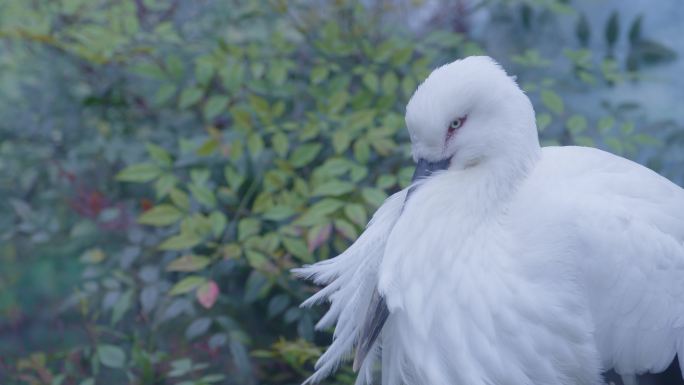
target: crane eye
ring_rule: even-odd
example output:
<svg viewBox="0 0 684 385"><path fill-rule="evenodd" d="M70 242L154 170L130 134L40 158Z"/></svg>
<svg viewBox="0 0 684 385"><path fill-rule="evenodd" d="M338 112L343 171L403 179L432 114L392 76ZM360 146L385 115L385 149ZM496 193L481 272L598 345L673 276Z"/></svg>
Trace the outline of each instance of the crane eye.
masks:
<svg viewBox="0 0 684 385"><path fill-rule="evenodd" d="M453 134L456 130L460 129L465 121L466 117L462 117L455 120L451 122L448 128L448 132L449 134Z"/></svg>

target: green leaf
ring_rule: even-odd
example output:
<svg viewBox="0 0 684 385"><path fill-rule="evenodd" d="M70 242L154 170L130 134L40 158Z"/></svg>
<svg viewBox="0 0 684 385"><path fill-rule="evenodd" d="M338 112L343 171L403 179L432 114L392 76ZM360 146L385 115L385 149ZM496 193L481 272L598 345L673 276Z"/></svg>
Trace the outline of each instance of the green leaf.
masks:
<svg viewBox="0 0 684 385"><path fill-rule="evenodd" d="M208 257L195 255L184 255L174 260L166 266L166 271L185 272L192 272L204 269L211 261Z"/></svg>
<svg viewBox="0 0 684 385"><path fill-rule="evenodd" d="M129 290L122 294L116 302L112 310L112 316L111 320L112 324L118 323L124 315L130 308L132 304L133 291Z"/></svg>
<svg viewBox="0 0 684 385"><path fill-rule="evenodd" d="M336 113L342 110L346 106L349 99L349 94L343 90L333 93L328 100L328 106L330 113Z"/></svg>
<svg viewBox="0 0 684 385"><path fill-rule="evenodd" d="M322 145L319 143L308 143L302 145L295 150L292 154L290 158L290 162L294 168L299 168L305 166L314 160L315 158L322 149Z"/></svg>
<svg viewBox="0 0 684 385"><path fill-rule="evenodd" d="M249 96L249 100L250 104L258 114L262 117L268 117L271 112L268 101L261 97L260 97L253 94Z"/></svg>
<svg viewBox="0 0 684 385"><path fill-rule="evenodd" d="M369 90L375 92L378 90L378 86L379 82L378 77L375 73L371 72L367 72L363 75L362 82Z"/></svg>
<svg viewBox="0 0 684 385"><path fill-rule="evenodd" d="M583 47L587 47L591 36L591 30L585 13L582 11L578 20L576 27L576 35L580 43Z"/></svg>
<svg viewBox="0 0 684 385"><path fill-rule="evenodd" d="M315 170L314 173L323 177L338 177L350 170L354 163L347 159L341 158L329 158L323 165L319 167Z"/></svg>
<svg viewBox="0 0 684 385"><path fill-rule="evenodd" d="M176 85L172 83L168 83L160 86L154 96L153 101L156 106L162 106L171 99L174 95L176 91Z"/></svg>
<svg viewBox="0 0 684 385"><path fill-rule="evenodd" d="M399 183L400 187L404 188L408 187L411 183L413 174L415 170L411 167L404 167L399 171L398 178Z"/></svg>
<svg viewBox="0 0 684 385"><path fill-rule="evenodd" d="M113 345L104 344L102 345L98 345L97 350L97 355L101 363L106 366L112 368L121 368L125 365L126 359L126 355L124 351L120 348Z"/></svg>
<svg viewBox="0 0 684 385"><path fill-rule="evenodd" d="M329 72L329 70L328 66L324 65L317 65L319 66L314 67L312 71L311 72L311 82L314 84L318 84L325 80L328 76Z"/></svg>
<svg viewBox="0 0 684 385"><path fill-rule="evenodd" d="M672 49L660 43L650 40L641 40L636 46L634 50L638 57L647 64L652 64L668 62L675 60L678 54Z"/></svg>
<svg viewBox="0 0 684 385"><path fill-rule="evenodd" d="M353 241L358 237L358 233L355 227L350 223L343 219L336 219L334 222L334 226L336 230L340 233L346 238Z"/></svg>
<svg viewBox="0 0 684 385"><path fill-rule="evenodd" d="M396 143L393 140L385 138L375 139L370 142L372 146L379 155L388 156L391 152L393 150L397 147Z"/></svg>
<svg viewBox="0 0 684 385"><path fill-rule="evenodd" d="M314 261L311 254L307 248L306 243L302 240L298 238L283 237L282 240L283 244L288 252L301 261L305 263L311 263Z"/></svg>
<svg viewBox="0 0 684 385"><path fill-rule="evenodd" d="M627 136L632 134L634 132L635 126L634 122L624 122L620 127L620 129L623 135Z"/></svg>
<svg viewBox="0 0 684 385"><path fill-rule="evenodd" d="M263 251L269 254L274 254L280 245L280 236L275 232L269 232L264 235L260 237L259 246L258 244L258 249Z"/></svg>
<svg viewBox="0 0 684 385"><path fill-rule="evenodd" d="M208 169L204 168L194 168L196 169L192 169L190 173L191 179L194 184L201 185L205 184L209 179L211 175L210 171Z"/></svg>
<svg viewBox="0 0 684 385"><path fill-rule="evenodd" d="M558 94L553 91L549 90L542 90L541 95L542 103L550 110L556 114L559 115L563 114L564 110L564 104L562 98Z"/></svg>
<svg viewBox="0 0 684 385"><path fill-rule="evenodd" d="M185 211L189 210L190 205L188 196L185 192L181 190L176 188L172 188L170 192L170 196L173 203L179 208Z"/></svg>
<svg viewBox="0 0 684 385"><path fill-rule="evenodd" d="M267 210L263 213L263 218L269 220L276 221L280 221L290 217L294 215L295 211L289 206L282 205L278 205L271 208Z"/></svg>
<svg viewBox="0 0 684 385"><path fill-rule="evenodd" d="M184 219L181 223L181 234L190 234L195 236L198 238L203 238L210 235L212 230L211 227L211 223L208 217L199 213L194 213L193 215Z"/></svg>
<svg viewBox="0 0 684 385"><path fill-rule="evenodd" d="M153 180L161 174L161 169L157 165L150 163L137 163L129 166L125 168L116 175L116 179L120 181L129 182L147 182Z"/></svg>
<svg viewBox="0 0 684 385"><path fill-rule="evenodd" d="M395 176L390 174L382 174L378 179L375 186L381 189L387 189L393 186L397 183L397 180Z"/></svg>
<svg viewBox="0 0 684 385"><path fill-rule="evenodd" d="M271 141L273 149L280 157L285 157L289 149L289 143L287 135L280 132L276 132L271 138Z"/></svg>
<svg viewBox="0 0 684 385"><path fill-rule="evenodd" d="M253 250L246 250L245 256L250 266L255 269L263 269L269 261L266 256L260 252Z"/></svg>
<svg viewBox="0 0 684 385"><path fill-rule="evenodd" d="M87 250L83 253L79 259L79 261L83 263L94 264L98 264L105 260L107 256L102 249L98 248L93 248Z"/></svg>
<svg viewBox="0 0 684 385"><path fill-rule="evenodd" d="M212 63L210 58L206 57L199 57L195 62L195 79L201 84L206 85L211 79L214 73L214 67Z"/></svg>
<svg viewBox="0 0 684 385"><path fill-rule="evenodd" d="M168 226L180 220L182 216L182 212L172 205L164 204L156 206L145 212L139 217L138 222L142 224L156 226Z"/></svg>
<svg viewBox="0 0 684 385"><path fill-rule="evenodd" d="M213 138L209 138L195 151L197 155L202 156L208 156L214 153L219 146L219 141Z"/></svg>
<svg viewBox="0 0 684 385"><path fill-rule="evenodd" d="M370 204L374 206L379 207L384 202L387 197L386 193L381 190L374 188L363 188L362 193L363 198Z"/></svg>
<svg viewBox="0 0 684 385"><path fill-rule="evenodd" d="M227 218L221 211L215 211L210 214L209 219L211 223L212 231L215 237L219 237L222 235L225 228L227 224Z"/></svg>
<svg viewBox="0 0 684 385"><path fill-rule="evenodd" d="M59 374L53 377L51 383L50 381L50 385L61 385L63 384L65 379L66 379L66 374L64 373L60 374ZM80 384L83 385L83 383Z"/></svg>
<svg viewBox="0 0 684 385"><path fill-rule="evenodd" d="M178 360L171 361L171 366L172 370L168 373L169 377L180 377L185 375L189 373L192 369L192 360L188 358L182 358Z"/></svg>
<svg viewBox="0 0 684 385"><path fill-rule="evenodd" d="M350 182L337 180L332 180L316 187L312 193L312 196L340 196L353 191L356 186Z"/></svg>
<svg viewBox="0 0 684 385"><path fill-rule="evenodd" d="M190 248L199 244L202 240L198 235L191 233L183 233L171 237L165 240L159 247L160 249L165 250L178 250Z"/></svg>
<svg viewBox="0 0 684 385"><path fill-rule="evenodd" d="M359 163L363 164L367 164L370 158L371 153L370 152L370 148L367 139L363 138L356 140L353 147L354 156Z"/></svg>
<svg viewBox="0 0 684 385"><path fill-rule="evenodd" d="M396 75L393 71L389 71L382 77L382 88L384 93L392 95L395 94L399 83L398 77Z"/></svg>
<svg viewBox="0 0 684 385"><path fill-rule="evenodd" d="M184 294L190 292L195 289L207 282L207 279L203 277L195 275L193 275L184 278L173 286L169 292L169 295L174 296Z"/></svg>
<svg viewBox="0 0 684 385"><path fill-rule="evenodd" d="M617 138L613 137L610 137L605 139L605 141L611 151L618 154L622 154L623 153L625 149L623 144L621 140Z"/></svg>
<svg viewBox="0 0 684 385"><path fill-rule="evenodd" d="M239 221L238 226L238 240L243 241L251 236L255 235L259 233L261 228L261 223L258 219L252 218L246 218Z"/></svg>
<svg viewBox="0 0 684 385"><path fill-rule="evenodd" d="M205 334L209 329L211 327L212 319L208 317L202 317L198 318L195 318L185 330L185 339L192 340ZM201 383L196 382L192 381L185 381L176 383L178 385L200 385ZM198 369L202 368L201 364L195 364L195 367L192 369Z"/></svg>
<svg viewBox="0 0 684 385"><path fill-rule="evenodd" d="M258 156L262 152L264 148L264 141L259 133L251 133L248 138L247 145L251 155L254 157Z"/></svg>
<svg viewBox="0 0 684 385"><path fill-rule="evenodd" d="M262 273L257 270L253 270L249 276L245 285L244 302L251 303L258 299L263 298L268 294L272 285L266 277Z"/></svg>
<svg viewBox="0 0 684 385"><path fill-rule="evenodd" d="M288 68L281 63L275 62L270 66L268 75L272 83L277 86L281 86L285 81L287 77L288 72Z"/></svg>
<svg viewBox="0 0 684 385"><path fill-rule="evenodd" d="M177 56L172 54L166 58L166 67L171 75L176 78L180 78L184 71L184 65L181 59Z"/></svg>
<svg viewBox="0 0 684 385"><path fill-rule="evenodd" d="M352 168L350 174L350 178L352 182L357 183L361 182L368 174L368 167L366 166L362 166L356 165L356 166Z"/></svg>
<svg viewBox="0 0 684 385"><path fill-rule="evenodd" d="M156 195L158 199L162 198L168 194L175 186L178 180L174 175L170 174L163 174L155 183L155 187Z"/></svg>
<svg viewBox="0 0 684 385"><path fill-rule="evenodd" d="M328 215L334 212L345 204L341 201L336 199L330 198L325 198L311 206L304 214L297 219L297 222L302 225L312 225L317 223Z"/></svg>
<svg viewBox="0 0 684 385"><path fill-rule="evenodd" d="M352 138L347 131L338 130L334 132L332 137L333 147L336 154L340 154L347 150L351 142Z"/></svg>
<svg viewBox="0 0 684 385"><path fill-rule="evenodd" d="M407 98L411 96L413 93L416 87L416 83L413 78L409 75L407 75L402 79L401 86L402 90L404 94Z"/></svg>
<svg viewBox="0 0 684 385"><path fill-rule="evenodd" d="M594 147L595 143L593 139L589 137L585 136L578 136L574 138L573 139L574 143L580 146L590 147Z"/></svg>
<svg viewBox="0 0 684 385"><path fill-rule="evenodd" d="M151 143L147 143L146 146L149 156L160 164L164 166L170 166L172 163L172 158L170 154L163 148L157 145Z"/></svg>
<svg viewBox="0 0 684 385"><path fill-rule="evenodd" d="M266 65L262 62L255 62L253 63L252 64L252 76L253 76L258 79L262 77L264 74L265 69L266 71Z"/></svg>
<svg viewBox="0 0 684 385"><path fill-rule="evenodd" d="M552 121L552 117L550 114L546 113L542 113L537 115L537 120L536 118L537 127L540 132L544 131L551 123Z"/></svg>
<svg viewBox="0 0 684 385"><path fill-rule="evenodd" d="M633 21L628 34L630 44L633 46L640 42L642 37L641 37L643 14L639 14Z"/></svg>
<svg viewBox="0 0 684 385"><path fill-rule="evenodd" d="M290 297L286 294L279 294L272 298L269 302L267 313L267 318L272 318L281 313L288 307L290 303Z"/></svg>
<svg viewBox="0 0 684 385"><path fill-rule="evenodd" d="M224 168L224 177L228 185L234 190L238 190L246 178L242 174L237 172L232 166L229 165Z"/></svg>
<svg viewBox="0 0 684 385"><path fill-rule="evenodd" d="M609 116L605 116L600 119L598 123L598 127L597 127L599 132L604 135L608 133L609 129L613 127L615 123L615 119L613 117Z"/></svg>
<svg viewBox="0 0 684 385"><path fill-rule="evenodd" d="M411 58L414 52L413 48L412 46L408 46L403 48L395 50L392 54L392 64L397 68L401 67L407 63Z"/></svg>
<svg viewBox="0 0 684 385"><path fill-rule="evenodd" d="M619 21L619 15L616 10L611 13L609 20L606 25L605 34L606 41L608 45L608 47L612 49L617 41L619 33L620 28Z"/></svg>
<svg viewBox="0 0 684 385"><path fill-rule="evenodd" d="M244 128L251 128L252 122L251 113L247 110L243 108L239 107L234 107L230 109L230 112L234 122L236 126Z"/></svg>
<svg viewBox="0 0 684 385"><path fill-rule="evenodd" d="M242 251L240 245L233 243L225 245L222 249L222 254L223 258L228 259L232 259L239 258L241 255Z"/></svg>
<svg viewBox="0 0 684 385"><path fill-rule="evenodd" d="M191 184L187 186L191 192L193 196L199 203L204 205L209 208L212 208L216 206L216 198L213 192L209 187L195 184Z"/></svg>
<svg viewBox="0 0 684 385"><path fill-rule="evenodd" d="M205 119L208 121L213 119L226 109L228 105L229 99L227 96L211 96L207 101L205 105L203 110Z"/></svg>
<svg viewBox="0 0 684 385"><path fill-rule="evenodd" d="M183 90L180 95L179 102L179 108L184 109L195 104L202 98L203 92L200 88L192 87L194 88L188 88Z"/></svg>
<svg viewBox="0 0 684 385"><path fill-rule="evenodd" d="M364 227L367 223L367 214L365 208L360 204L354 203L350 203L352 204L347 204L344 208L345 215L354 223L362 227Z"/></svg>
<svg viewBox="0 0 684 385"><path fill-rule="evenodd" d="M566 126L573 135L577 135L586 130L587 126L587 121L585 117L581 115L575 114L569 118L566 122Z"/></svg>
<svg viewBox="0 0 684 385"><path fill-rule="evenodd" d="M179 377L184 375L188 373L192 370L192 360L188 358L182 358L184 359L179 359L171 362L171 366L172 370L168 374L169 377Z"/></svg>
<svg viewBox="0 0 684 385"><path fill-rule="evenodd" d="M261 214L269 208L273 206L273 199L272 195L265 191L263 191L257 195L253 202L252 207L252 212ZM264 180L269 182L268 183L270 186L273 182L273 177Z"/></svg>

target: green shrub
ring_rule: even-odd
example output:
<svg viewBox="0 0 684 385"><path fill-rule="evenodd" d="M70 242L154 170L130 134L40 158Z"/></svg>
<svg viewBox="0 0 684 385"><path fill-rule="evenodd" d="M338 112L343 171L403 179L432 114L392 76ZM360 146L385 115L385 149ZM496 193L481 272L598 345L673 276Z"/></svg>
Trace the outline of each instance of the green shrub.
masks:
<svg viewBox="0 0 684 385"><path fill-rule="evenodd" d="M86 330L63 348L30 354L12 363L12 371L31 384L168 383L196 384L297 383L306 377L331 335L313 332L319 312L297 306L316 289L291 277L289 269L339 254L357 237L376 208L391 193L409 184L412 170L403 118L404 105L419 82L438 64L485 50L465 35L438 28L425 35L396 30L379 14L350 1L324 7L281 1L238 1L195 4L173 1L37 1L33 10L18 0L0 6L5 13L0 34L10 44L12 71L38 73L33 58L45 54L65 76L63 87L44 88L61 104L77 107L75 122L49 117L58 124L53 133L33 140L11 125L0 148L9 160L2 167L15 171L3 181L3 193L13 198L14 216L3 223L11 257L36 252L43 257L52 252L83 263L81 282L63 306ZM566 50L562 80L538 51L529 48L511 57L512 67L526 75L519 80L538 106L538 124L545 143L597 145L628 153L653 139L633 130L634 123L617 112L588 113L577 110L561 96L567 81L585 89L635 78L612 58L596 59L589 50ZM568 12L562 1L550 9L505 3L491 8L528 12ZM350 384L355 376L345 367L331 383ZM9 296L4 310L17 306L17 300ZM16 79L0 78L19 91ZM579 47L586 38L586 25L581 28ZM48 167L30 168L41 161Z"/></svg>

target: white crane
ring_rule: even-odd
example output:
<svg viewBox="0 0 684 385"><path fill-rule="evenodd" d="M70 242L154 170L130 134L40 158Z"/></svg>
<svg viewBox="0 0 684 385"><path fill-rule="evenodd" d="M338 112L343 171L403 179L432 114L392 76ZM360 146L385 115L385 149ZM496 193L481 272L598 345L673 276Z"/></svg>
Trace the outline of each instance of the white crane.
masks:
<svg viewBox="0 0 684 385"><path fill-rule="evenodd" d="M581 147L540 147L532 103L497 63L487 57L471 57L437 68L417 89L406 107L406 123L411 136L413 156L418 165L413 186L394 194L379 208L364 233L341 256L296 270L296 274L327 286L306 301L305 306L326 300L332 305L317 327L336 326L333 343L320 359L309 382L317 383L333 371L356 350L354 368L360 370L356 384L371 384L374 362L379 362L384 385L604 385L603 372L613 368L627 385L637 383L637 374L664 371L677 355L684 357L684 190L654 172L623 158L596 149Z"/></svg>

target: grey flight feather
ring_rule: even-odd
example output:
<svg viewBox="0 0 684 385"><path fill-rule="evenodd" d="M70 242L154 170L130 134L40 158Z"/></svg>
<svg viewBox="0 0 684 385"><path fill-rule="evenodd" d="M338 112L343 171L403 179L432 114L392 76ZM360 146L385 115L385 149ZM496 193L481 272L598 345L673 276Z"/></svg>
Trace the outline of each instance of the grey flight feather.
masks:
<svg viewBox="0 0 684 385"><path fill-rule="evenodd" d="M373 293L361 331L355 356L353 366L355 372L359 370L369 352L370 352L382 329L389 315L389 310L384 300L376 288ZM436 162L430 162L424 159L420 159L418 163L412 179L413 183L431 175L435 171L443 170L449 167L451 159L447 158ZM404 206L417 186L416 183L409 188L404 201Z"/></svg>
<svg viewBox="0 0 684 385"><path fill-rule="evenodd" d="M359 370L369 352L372 348L380 333L389 315L389 310L385 302L376 289L373 293L366 317L362 327L356 352L353 364L353 369L355 372Z"/></svg>

